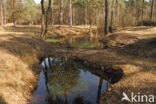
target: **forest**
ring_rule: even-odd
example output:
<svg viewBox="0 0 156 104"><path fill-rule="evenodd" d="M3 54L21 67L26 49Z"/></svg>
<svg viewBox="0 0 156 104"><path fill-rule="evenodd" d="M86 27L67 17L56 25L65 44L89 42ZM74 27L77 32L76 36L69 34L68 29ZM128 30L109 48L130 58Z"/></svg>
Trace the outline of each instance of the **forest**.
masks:
<svg viewBox="0 0 156 104"><path fill-rule="evenodd" d="M106 27L110 28L115 29L118 27L133 26L145 25L149 26L151 25L155 25L156 17L156 11L154 10L155 4L154 0L106 0L108 1L102 0L44 0L40 2L43 4L37 3L36 4L34 0L1 0L1 24L2 26L6 24L7 23L14 23L14 26L19 25L39 25L44 21L45 24L52 25L71 25L69 26L76 25L84 25L97 26L100 28L102 28L101 31L103 30L106 21L107 21L109 26Z"/></svg>
<svg viewBox="0 0 156 104"><path fill-rule="evenodd" d="M132 103L136 104L140 103L155 104L156 94L156 80L155 76L156 72L156 0L0 0L0 104L132 104Z"/></svg>

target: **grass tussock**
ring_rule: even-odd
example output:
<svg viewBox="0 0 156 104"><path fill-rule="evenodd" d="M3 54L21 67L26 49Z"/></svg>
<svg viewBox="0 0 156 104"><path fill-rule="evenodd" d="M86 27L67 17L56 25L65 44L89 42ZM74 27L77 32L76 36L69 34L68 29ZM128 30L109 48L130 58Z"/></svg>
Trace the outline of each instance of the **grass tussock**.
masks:
<svg viewBox="0 0 156 104"><path fill-rule="evenodd" d="M32 92L37 84L39 72L40 72L39 62L40 62L39 58L45 57L52 54L57 54L55 49L56 47L44 41L39 39L40 31L40 27L38 26L20 26L16 27L8 27L0 28L1 33L0 34L0 58L1 56L0 63L0 104L27 104L31 98ZM72 27L70 28L66 26L59 28L56 26L52 28L54 29L49 29L52 27L49 27L48 37L57 37L61 36L61 37L73 35L81 33L80 31L84 32L86 29L79 27ZM57 41L55 40L51 40L55 42Z"/></svg>
<svg viewBox="0 0 156 104"><path fill-rule="evenodd" d="M3 99L2 100L3 103L10 104L27 104L29 99L31 98L31 95L33 90L37 83L38 76L37 76L40 70L39 63L39 59L40 57L48 55L48 51L50 53L50 46L46 43L43 41L39 39L33 38L33 35L23 32L23 34L19 34L21 33L17 31L15 35L13 31L11 35L10 32L6 32L5 31L6 35L0 34L0 58L1 56L0 63L0 94ZM1 98L0 101L1 103Z"/></svg>
<svg viewBox="0 0 156 104"><path fill-rule="evenodd" d="M100 104L122 104L121 99L123 95L121 94L124 92L129 95L133 92L136 94L139 92L142 94L151 95L156 95L156 80L155 76L156 72L156 34L156 28L154 27L129 27L123 29L108 36L108 37L101 40L105 46L109 45L109 48L101 50L84 50L84 52L78 56L81 60L87 60L88 62L100 65L102 69L105 66L110 66L114 68L122 69L124 75L119 82L118 82L112 86L113 87L107 90L103 95L100 101ZM104 44L108 42L111 41L109 44ZM127 101L126 104L130 104Z"/></svg>
<svg viewBox="0 0 156 104"><path fill-rule="evenodd" d="M156 81L155 77L156 71L156 55L156 27L127 27L123 29L110 35L106 38L100 41L111 48L106 49L95 50L91 49L74 49L70 50L58 49L57 54L61 55L62 53L69 54L69 56L76 56L79 58L88 62L95 63L92 65L96 66L96 63L102 70L104 66L108 66L117 69L122 69L124 74L123 78L119 82L115 84L105 93L103 95L101 99L100 104L115 104L113 103L120 104L120 100L122 96L122 92L126 92L128 94L131 92L137 93L139 92L147 94L152 94L156 95ZM27 29L24 32L20 31L18 27L14 28L6 27L8 30L4 28L0 30L3 31L0 35L0 69L0 104L27 104L29 99L31 98L32 91L37 83L38 76L39 70L39 57L46 56L52 54L56 55L56 46L46 43L39 39L33 37L37 35L35 30L30 30L30 35ZM69 32L65 28L61 29L56 27L57 35L52 32L47 36L52 37L56 35L57 37L61 36L66 36ZM74 27L74 31L81 27ZM66 31L66 35L62 35L63 31ZM26 28L22 27L23 30ZM86 28L81 28L84 29L86 30Z"/></svg>

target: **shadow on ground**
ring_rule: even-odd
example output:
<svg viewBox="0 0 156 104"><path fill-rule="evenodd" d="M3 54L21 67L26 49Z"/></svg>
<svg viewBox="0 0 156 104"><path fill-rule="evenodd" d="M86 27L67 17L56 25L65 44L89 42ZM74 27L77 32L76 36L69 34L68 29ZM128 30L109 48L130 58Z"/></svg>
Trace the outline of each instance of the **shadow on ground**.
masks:
<svg viewBox="0 0 156 104"><path fill-rule="evenodd" d="M8 104L2 99L4 98L0 97L0 104Z"/></svg>
<svg viewBox="0 0 156 104"><path fill-rule="evenodd" d="M117 54L124 56L128 56L137 57L146 58L155 59L156 57L156 38L151 38L149 39L145 39L137 40L135 43L127 45L119 49L118 50Z"/></svg>
<svg viewBox="0 0 156 104"><path fill-rule="evenodd" d="M111 48L98 50L88 50L84 51L80 49L72 50L66 49L68 50L64 52L72 51L68 54L75 54L76 56L80 56L81 59L88 60L94 64L91 65L96 65L116 67L116 66L122 68L124 73L124 77L110 90L108 90L102 99L103 103L100 104L112 104L114 103L119 104L121 103L120 101L122 94L123 91L129 93L132 91L136 92L140 91L145 93L152 92L156 95L156 86L155 82L156 82L155 78L156 70L155 71L156 66L155 61L156 63L156 38L149 38L147 39L141 39L137 40L130 44L125 44L121 47L116 46ZM10 54L18 58L28 65L30 65L29 67L33 69L35 69L31 67L34 67L34 63L38 63L37 59L41 57L46 56L48 57L49 54L55 53L56 50L54 46L50 44L48 44L43 41L39 39L31 38L22 36L10 35L5 36L10 38L6 39L8 40L4 40L0 39L0 52L3 51L7 54ZM2 104L3 104L3 98L2 100ZM119 103L116 103L116 101L119 102ZM13 62L14 60L10 61ZM7 99L6 97L5 100Z"/></svg>
<svg viewBox="0 0 156 104"><path fill-rule="evenodd" d="M140 27L135 27L131 28L133 27L123 28L125 29L123 30L134 31L147 30L151 28L152 27L142 26Z"/></svg>
<svg viewBox="0 0 156 104"><path fill-rule="evenodd" d="M40 27L30 26L20 26L22 27L18 26L18 27L11 26L7 27L4 27L4 30L8 32L27 32L40 33Z"/></svg>

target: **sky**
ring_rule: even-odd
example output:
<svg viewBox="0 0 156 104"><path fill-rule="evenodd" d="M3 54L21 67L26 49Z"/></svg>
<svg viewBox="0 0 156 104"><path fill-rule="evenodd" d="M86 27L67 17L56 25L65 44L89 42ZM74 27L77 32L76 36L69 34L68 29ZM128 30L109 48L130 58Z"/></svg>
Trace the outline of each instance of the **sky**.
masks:
<svg viewBox="0 0 156 104"><path fill-rule="evenodd" d="M37 3L40 3L41 0L33 0Z"/></svg>

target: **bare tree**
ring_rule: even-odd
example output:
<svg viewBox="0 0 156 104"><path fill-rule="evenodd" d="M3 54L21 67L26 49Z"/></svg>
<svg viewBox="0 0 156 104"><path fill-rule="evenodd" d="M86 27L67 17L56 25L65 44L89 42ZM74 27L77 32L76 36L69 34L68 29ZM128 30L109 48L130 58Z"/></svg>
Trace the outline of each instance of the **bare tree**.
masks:
<svg viewBox="0 0 156 104"><path fill-rule="evenodd" d="M63 1L65 0L60 0L60 4L59 13L59 25L61 26L63 22Z"/></svg>
<svg viewBox="0 0 156 104"><path fill-rule="evenodd" d="M6 26L6 0L0 0L1 13L1 24L2 26Z"/></svg>
<svg viewBox="0 0 156 104"><path fill-rule="evenodd" d="M54 23L53 12L53 0L51 0L51 23L52 27Z"/></svg>
<svg viewBox="0 0 156 104"><path fill-rule="evenodd" d="M112 33L113 22L114 12L114 8L116 1L117 0L113 0L112 2L111 9L111 22L110 27L112 29L110 29Z"/></svg>
<svg viewBox="0 0 156 104"><path fill-rule="evenodd" d="M105 0L105 25L104 34L107 35L108 33L108 26L109 18L108 20L109 10L109 5L108 0Z"/></svg>
<svg viewBox="0 0 156 104"><path fill-rule="evenodd" d="M3 7L2 2L0 6L1 6L1 25L2 27L4 23L3 22L4 15L3 14Z"/></svg>
<svg viewBox="0 0 156 104"><path fill-rule="evenodd" d="M152 21L153 14L154 6L154 1L156 0L152 0L151 9L150 17L150 21Z"/></svg>
<svg viewBox="0 0 156 104"><path fill-rule="evenodd" d="M142 0L142 23L144 20L144 0Z"/></svg>
<svg viewBox="0 0 156 104"><path fill-rule="evenodd" d="M46 9L45 11L44 0L41 0L41 5L42 13L42 17L41 30L41 36L44 37L46 35L48 27L48 15L50 11L51 7L51 0L49 0L48 5L47 11Z"/></svg>
<svg viewBox="0 0 156 104"><path fill-rule="evenodd" d="M88 23L88 0L86 0L85 11L85 25L89 24Z"/></svg>
<svg viewBox="0 0 156 104"><path fill-rule="evenodd" d="M13 12L13 20L14 26L16 26L16 22L15 15L15 0L13 0L12 4Z"/></svg>
<svg viewBox="0 0 156 104"><path fill-rule="evenodd" d="M41 23L41 37L44 33L44 29L45 21L45 11L44 4L44 0L41 0L41 4L42 14L41 20L42 18Z"/></svg>
<svg viewBox="0 0 156 104"><path fill-rule="evenodd" d="M72 26L72 0L69 0L69 18L70 26Z"/></svg>
<svg viewBox="0 0 156 104"><path fill-rule="evenodd" d="M3 19L4 22L4 26L6 26L6 0L2 0L4 1L3 8L4 20Z"/></svg>

